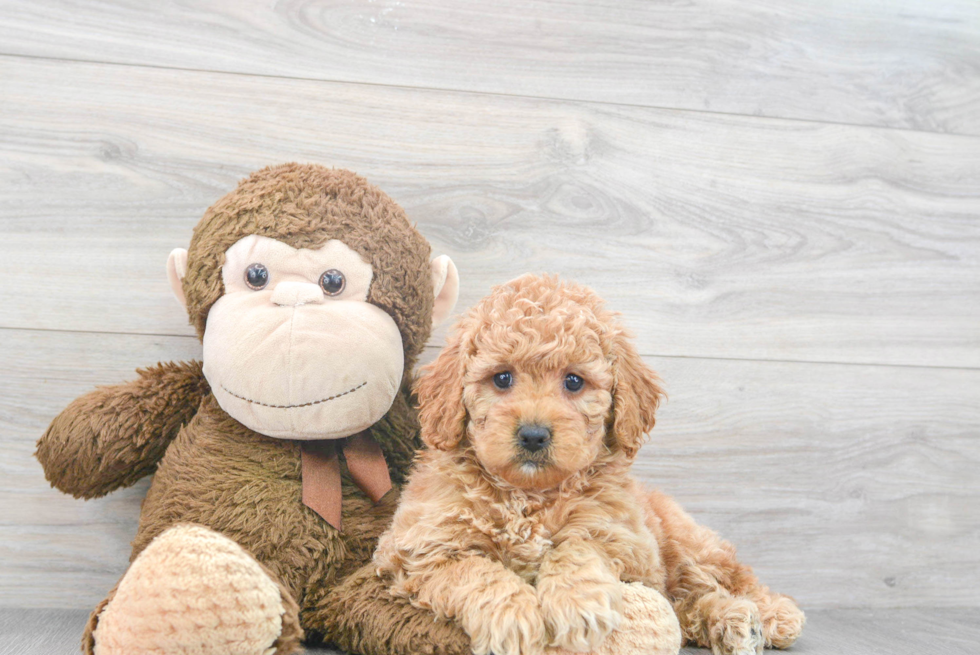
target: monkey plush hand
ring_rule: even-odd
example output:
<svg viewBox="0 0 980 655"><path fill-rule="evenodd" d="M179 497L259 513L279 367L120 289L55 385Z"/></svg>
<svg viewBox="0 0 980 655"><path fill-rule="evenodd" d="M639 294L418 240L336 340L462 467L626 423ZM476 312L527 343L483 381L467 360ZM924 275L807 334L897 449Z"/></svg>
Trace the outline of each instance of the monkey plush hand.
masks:
<svg viewBox="0 0 980 655"><path fill-rule="evenodd" d="M328 642L365 655L455 655L469 652L469 639L452 624L434 622L432 615L388 596L369 565L378 536L387 527L397 501L397 490L419 445L417 420L409 396L408 378L434 324L452 312L458 289L457 270L446 256L429 261L430 247L391 198L351 172L291 163L258 171L210 208L195 229L189 250L174 250L167 265L171 284L203 343L203 363L173 363L142 370L134 382L98 389L74 401L53 422L38 444L37 455L51 484L77 497L96 498L157 471L143 505L129 569L92 615L83 638L83 651L100 655L130 654L268 655L296 652L302 639Z"/></svg>

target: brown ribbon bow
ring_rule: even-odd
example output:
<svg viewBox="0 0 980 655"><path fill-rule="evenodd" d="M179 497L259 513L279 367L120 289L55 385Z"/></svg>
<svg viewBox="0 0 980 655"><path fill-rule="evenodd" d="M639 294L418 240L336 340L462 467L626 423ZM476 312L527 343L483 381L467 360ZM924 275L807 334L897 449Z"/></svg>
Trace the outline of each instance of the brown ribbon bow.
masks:
<svg viewBox="0 0 980 655"><path fill-rule="evenodd" d="M354 482L376 503L392 488L389 472L381 446L365 431L343 440L318 440L301 442L302 481L302 499L304 504L312 509L337 530L341 530L341 481L338 447L341 443L348 469Z"/></svg>

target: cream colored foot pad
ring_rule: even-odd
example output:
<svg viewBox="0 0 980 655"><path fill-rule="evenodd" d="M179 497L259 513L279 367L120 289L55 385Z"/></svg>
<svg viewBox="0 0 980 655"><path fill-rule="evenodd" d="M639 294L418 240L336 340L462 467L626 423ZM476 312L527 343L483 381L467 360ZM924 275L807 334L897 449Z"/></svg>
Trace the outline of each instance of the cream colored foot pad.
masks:
<svg viewBox="0 0 980 655"><path fill-rule="evenodd" d="M236 542L200 526L176 526L161 534L137 557L119 584L116 594L100 616L95 635L95 655L271 655L282 628L283 603L278 587L252 558Z"/></svg>

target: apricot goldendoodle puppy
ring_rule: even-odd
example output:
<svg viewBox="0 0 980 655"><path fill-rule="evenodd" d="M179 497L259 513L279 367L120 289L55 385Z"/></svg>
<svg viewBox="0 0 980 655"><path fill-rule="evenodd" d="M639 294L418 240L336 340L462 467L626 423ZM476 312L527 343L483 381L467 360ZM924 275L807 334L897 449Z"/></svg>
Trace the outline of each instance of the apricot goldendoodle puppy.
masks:
<svg viewBox="0 0 980 655"><path fill-rule="evenodd" d="M476 655L536 654L550 645L580 652L596 648L622 621L622 581L638 581L663 593L674 607L685 640L727 655L757 653L765 646L787 647L799 636L805 617L789 597L770 592L736 556L732 546L692 520L669 496L643 489L628 470L653 422L662 393L657 375L643 363L624 328L590 289L548 277L525 276L497 288L460 320L446 347L417 384L423 440L430 448L420 454L390 528L382 537L374 559L394 594L458 622L471 637Z"/></svg>

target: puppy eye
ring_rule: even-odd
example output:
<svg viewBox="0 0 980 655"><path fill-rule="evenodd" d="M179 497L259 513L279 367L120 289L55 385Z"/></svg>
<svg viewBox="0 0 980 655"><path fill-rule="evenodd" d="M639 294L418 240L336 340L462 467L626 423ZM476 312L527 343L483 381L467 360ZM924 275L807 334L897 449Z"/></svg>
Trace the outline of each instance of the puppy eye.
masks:
<svg viewBox="0 0 980 655"><path fill-rule="evenodd" d="M263 288L268 284L269 278L269 271L265 266L259 263L253 263L246 268L245 275L245 281L248 287L254 290L259 290Z"/></svg>
<svg viewBox="0 0 980 655"><path fill-rule="evenodd" d="M498 373L493 376L493 384L499 389L507 389L513 384L513 375L509 372L506 371Z"/></svg>
<svg viewBox="0 0 980 655"><path fill-rule="evenodd" d="M345 287L346 283L345 275L336 269L330 269L322 274L320 278L319 283L324 293L331 296L335 296L341 293Z"/></svg>
<svg viewBox="0 0 980 655"><path fill-rule="evenodd" d="M583 378L575 374L569 374L565 376L564 385L565 389L571 392L576 392L582 389L584 382Z"/></svg>

